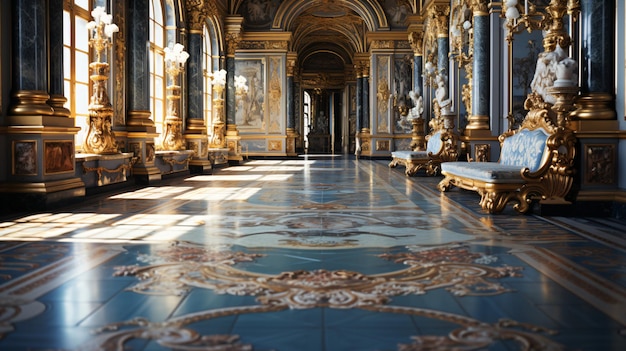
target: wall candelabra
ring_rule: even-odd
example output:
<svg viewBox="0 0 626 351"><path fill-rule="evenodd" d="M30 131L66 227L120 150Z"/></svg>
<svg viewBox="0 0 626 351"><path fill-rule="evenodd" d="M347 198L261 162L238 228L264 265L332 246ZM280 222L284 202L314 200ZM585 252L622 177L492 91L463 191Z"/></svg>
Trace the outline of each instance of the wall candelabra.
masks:
<svg viewBox="0 0 626 351"><path fill-rule="evenodd" d="M88 108L89 112L89 125L88 130L83 148L85 152L99 154L109 154L118 152L117 144L112 128L112 121L113 110L107 92L107 83L110 70L109 64L103 54L107 50L111 47L113 34L119 31L118 26L112 23L112 15L106 13L103 7L96 7L91 13L94 20L88 23L87 27L89 35L89 44L95 51L96 60L89 65L92 72L90 78L93 83L93 91Z"/></svg>
<svg viewBox="0 0 626 351"><path fill-rule="evenodd" d="M180 94L181 88L178 82L180 74L184 71L184 66L189 56L182 44L177 43L171 48L165 48L165 55L166 73L171 77L171 83L167 87L167 99L168 103L167 114L164 123L164 130L161 147L163 150L176 151L185 149L185 144L182 133L182 120L179 114L180 108Z"/></svg>
<svg viewBox="0 0 626 351"><path fill-rule="evenodd" d="M212 85L214 93L213 106L214 110L212 123L213 127L212 135L209 143L209 147L214 148L226 148L226 138L225 140L226 133L224 109L224 102L223 93L226 83L226 79L227 71L223 69L218 71L214 71L212 75Z"/></svg>

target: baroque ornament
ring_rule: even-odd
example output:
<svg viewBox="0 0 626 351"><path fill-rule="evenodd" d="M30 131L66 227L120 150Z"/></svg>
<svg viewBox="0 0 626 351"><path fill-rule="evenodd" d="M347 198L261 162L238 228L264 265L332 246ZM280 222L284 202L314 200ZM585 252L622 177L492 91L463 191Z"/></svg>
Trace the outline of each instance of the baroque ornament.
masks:
<svg viewBox="0 0 626 351"><path fill-rule="evenodd" d="M398 350L419 350L452 347L467 350L483 349L500 340L514 340L524 349L560 350L560 346L541 334L554 334L551 330L510 320L503 320L490 324L460 315L422 308L388 305L392 296L425 294L427 290L445 287L456 295L477 295L498 294L509 291L490 279L518 276L519 267L492 267L497 258L470 252L467 247L454 244L441 247L410 247L409 252L380 255L381 258L398 262L409 267L393 272L370 275L343 270L303 270L271 274L248 272L233 267L235 263L255 260L259 255L231 251L226 247L209 251L198 245L182 242L150 255L139 257L147 266L118 267L116 275L135 275L143 281L131 291L147 294L159 294L184 293L183 287L207 288L219 293L240 296L256 296L260 305L238 306L202 311L176 316L162 322L154 322L141 318L111 324L96 330L97 334L89 343L88 349L122 349L125 342L132 339L153 340L164 347L186 350L252 350L252 345L240 342L238 335L203 335L189 326L199 322L218 318L251 313L276 312L281 310L326 307L343 309L356 308L382 313L404 314L439 320L460 326L445 336L424 335L412 337L412 343L398 345Z"/></svg>

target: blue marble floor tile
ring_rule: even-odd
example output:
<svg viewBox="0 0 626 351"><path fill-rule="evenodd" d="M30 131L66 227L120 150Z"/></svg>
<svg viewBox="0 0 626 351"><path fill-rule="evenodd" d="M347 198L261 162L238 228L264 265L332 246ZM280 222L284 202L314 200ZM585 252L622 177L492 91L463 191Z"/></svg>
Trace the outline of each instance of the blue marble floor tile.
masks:
<svg viewBox="0 0 626 351"><path fill-rule="evenodd" d="M528 344L540 350L626 351L626 291L622 237L615 232L626 227L622 221L587 218L543 217L535 214L519 215L511 208L496 216L481 211L476 193L455 190L442 195L437 187L440 177L406 177L402 169L389 169L387 160L366 160L345 156L341 157L253 160L215 170L212 174L165 178L159 184L88 195L83 203L40 213L3 215L0 225L0 350L109 350L121 343L123 350L156 351L179 349L233 349L318 351L393 350L404 349L518 351Z"/></svg>

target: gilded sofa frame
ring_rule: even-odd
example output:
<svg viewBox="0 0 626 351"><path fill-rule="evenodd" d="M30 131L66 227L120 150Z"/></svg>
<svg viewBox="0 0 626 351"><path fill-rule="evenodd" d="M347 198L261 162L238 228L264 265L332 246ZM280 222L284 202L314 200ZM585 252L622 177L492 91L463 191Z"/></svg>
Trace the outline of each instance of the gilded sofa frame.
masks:
<svg viewBox="0 0 626 351"><path fill-rule="evenodd" d="M389 164L389 167L393 168L401 165L405 167L405 176L413 176L423 168L428 176L433 176L439 174L440 170L440 166L442 162L456 161L458 157L458 145L459 139L456 133L449 129L444 128L440 128L433 131L425 137L427 145L426 151L420 151L416 150L410 151L400 151L392 153L392 160ZM439 138L441 143L439 150L429 150L428 143L433 138Z"/></svg>
<svg viewBox="0 0 626 351"><path fill-rule="evenodd" d="M541 128L548 134L544 148L542 160L538 169L532 171L527 167L520 167L519 175L505 181L490 181L469 177L460 172L452 173L442 169L443 178L437 187L443 192L449 191L453 187L458 187L464 189L478 192L481 197L479 204L485 210L490 213L501 213L509 202L516 202L514 209L520 213L527 213L535 202L559 204L569 204L568 196L573 184L575 148L576 139L572 130L564 126L557 126L546 105L539 109L531 109L519 128L514 131L510 130L500 135L499 140L501 147L506 139L525 129L532 131ZM475 162L468 162L466 167L474 167Z"/></svg>

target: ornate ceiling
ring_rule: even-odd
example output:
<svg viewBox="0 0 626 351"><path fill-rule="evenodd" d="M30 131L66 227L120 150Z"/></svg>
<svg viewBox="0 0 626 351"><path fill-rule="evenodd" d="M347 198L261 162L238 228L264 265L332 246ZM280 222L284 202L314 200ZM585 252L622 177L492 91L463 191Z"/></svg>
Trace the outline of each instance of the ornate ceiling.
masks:
<svg viewBox="0 0 626 351"><path fill-rule="evenodd" d="M406 18L415 12L416 1L407 0L238 0L231 3L230 10L244 17L243 27L246 32L290 32L292 36L289 49L297 54L299 64L303 73L340 73L353 66L353 58L355 54L367 52L367 34L374 32L406 32Z"/></svg>

